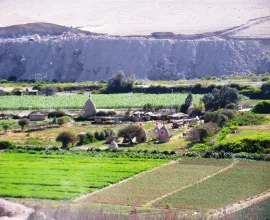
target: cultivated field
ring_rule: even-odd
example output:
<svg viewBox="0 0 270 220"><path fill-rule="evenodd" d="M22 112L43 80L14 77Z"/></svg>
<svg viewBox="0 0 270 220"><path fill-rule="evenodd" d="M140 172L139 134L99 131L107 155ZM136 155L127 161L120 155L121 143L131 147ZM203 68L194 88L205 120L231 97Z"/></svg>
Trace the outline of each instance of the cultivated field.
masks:
<svg viewBox="0 0 270 220"><path fill-rule="evenodd" d="M147 173L147 175L141 175L128 181L124 183L105 190L101 192L88 197L84 201L90 202L110 204L126 205L135 206L142 206L155 199L166 194L178 189L187 185L192 184L201 179L207 176L215 173L232 163L232 160L224 160L220 161L216 160L192 159L183 159L176 163L162 167L154 170L154 171Z"/></svg>
<svg viewBox="0 0 270 220"><path fill-rule="evenodd" d="M71 199L81 195L104 187L110 184L120 181L143 171L153 168L166 162L165 160L138 159L124 158L95 158L77 155L40 155L8 153L2 153L0 156L0 197L28 197L35 198L58 199Z"/></svg>
<svg viewBox="0 0 270 220"><path fill-rule="evenodd" d="M200 183L187 188L180 191L154 204L156 206L160 207L164 207L168 204L170 204L175 208L205 209L212 209L219 208L224 206L258 194L269 189L270 187L270 162L262 162L240 161L232 168Z"/></svg>
<svg viewBox="0 0 270 220"><path fill-rule="evenodd" d="M139 108L148 103L159 105L171 106L174 105L180 105L184 103L187 96L187 94L152 94L130 93L123 94L93 94L92 98L97 108L106 108L110 109L125 108ZM0 96L0 110L16 110L39 109L54 109L58 108L63 109L82 109L89 95L64 95L62 96ZM195 94L193 97L193 104L199 103L200 99L202 95Z"/></svg>

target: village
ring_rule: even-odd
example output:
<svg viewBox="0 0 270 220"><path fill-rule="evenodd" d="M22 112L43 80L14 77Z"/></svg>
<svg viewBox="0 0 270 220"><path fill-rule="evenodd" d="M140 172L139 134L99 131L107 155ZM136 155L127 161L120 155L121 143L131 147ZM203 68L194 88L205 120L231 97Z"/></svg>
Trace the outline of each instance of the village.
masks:
<svg viewBox="0 0 270 220"><path fill-rule="evenodd" d="M142 109L122 111L102 110L97 110L90 94L82 110L68 110L64 111L59 109L49 112L37 110L27 114L27 112L23 111L19 114L9 114L3 111L0 115L0 120L8 120L10 121L17 120L16 124L25 123L23 126L8 131L8 129L4 131L0 138L5 138L5 135L13 135L10 133L33 133L42 131L44 132L48 129L54 129L56 134L58 129L62 130L66 127L68 131L72 127L80 127L80 132L76 134L76 139L82 146L83 140L81 139L85 138L90 126L93 134L94 134L94 130L98 130L104 128L108 128L112 130L111 134L106 134L105 143L102 144L103 149L107 144L109 149L117 149L123 147L128 147L143 143L163 144L171 141L171 136L175 135L180 136L176 138L184 139L188 130L198 124L203 123L203 112L198 115L194 115L193 106L191 102L188 109L187 114L180 112L176 109L165 108L155 111L151 111ZM122 129L127 129L126 133L119 137L116 133ZM88 148L80 147L80 149L89 149L91 147L91 143L87 143ZM77 144L71 141L73 148ZM43 147L52 147L50 143L50 146L41 145ZM74 149L79 149L75 147Z"/></svg>

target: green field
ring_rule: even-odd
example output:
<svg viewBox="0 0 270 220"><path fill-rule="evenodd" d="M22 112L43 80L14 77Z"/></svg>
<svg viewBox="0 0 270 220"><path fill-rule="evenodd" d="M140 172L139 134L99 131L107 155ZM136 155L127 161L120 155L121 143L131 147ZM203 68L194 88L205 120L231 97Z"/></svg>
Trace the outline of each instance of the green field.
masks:
<svg viewBox="0 0 270 220"><path fill-rule="evenodd" d="M170 204L175 208L205 209L211 209L220 208L224 206L244 199L258 194L269 189L270 187L270 163L268 162L241 161L232 168L209 179L182 190L170 196L163 199L155 204L158 207L164 207L168 204Z"/></svg>
<svg viewBox="0 0 270 220"><path fill-rule="evenodd" d="M171 192L184 186L194 183L199 180L209 175L211 175L232 163L231 160L198 159L197 159L182 159L176 163L166 166L161 167L153 171L143 175L140 175L135 178L133 178L123 184L114 186L99 193L94 194L86 199L86 202L90 202L121 205L140 206L145 204L163 195Z"/></svg>
<svg viewBox="0 0 270 220"><path fill-rule="evenodd" d="M184 103L187 96L187 94L153 94L131 93L125 93L123 94L93 94L92 98L95 103L97 108L107 108L111 109L126 108L139 108L148 103L159 105L171 106L172 105L180 105ZM17 110L40 109L54 109L58 108L63 109L82 109L89 95L81 95L77 94L75 95L49 96L0 96L0 110ZM193 95L193 104L199 103L200 99L202 95L195 94L197 95Z"/></svg>
<svg viewBox="0 0 270 220"><path fill-rule="evenodd" d="M49 155L5 153L0 153L0 197L21 197L34 198L57 199L70 199L91 192L127 178L143 171L153 168L166 162L165 160L138 159L122 158L95 158L77 155Z"/></svg>

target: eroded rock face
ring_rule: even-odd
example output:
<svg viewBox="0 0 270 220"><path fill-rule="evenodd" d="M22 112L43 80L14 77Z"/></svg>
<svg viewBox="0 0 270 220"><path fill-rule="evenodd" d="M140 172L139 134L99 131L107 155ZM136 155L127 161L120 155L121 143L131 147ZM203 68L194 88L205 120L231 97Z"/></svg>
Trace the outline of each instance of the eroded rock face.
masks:
<svg viewBox="0 0 270 220"><path fill-rule="evenodd" d="M166 39L160 39L137 37L130 38L105 36L97 37L82 35L78 35L68 36L62 35L55 37L42 37L37 39L27 38L6 39L0 40L0 78L7 78L10 76L16 76L20 79L33 79L68 81L82 81L107 79L119 70L123 70L128 75L135 74L137 78L154 80L159 79L181 79L194 78L208 76L219 76L235 74L242 75L253 73L262 73L270 71L270 40L242 40L236 39L210 38L190 40Z"/></svg>

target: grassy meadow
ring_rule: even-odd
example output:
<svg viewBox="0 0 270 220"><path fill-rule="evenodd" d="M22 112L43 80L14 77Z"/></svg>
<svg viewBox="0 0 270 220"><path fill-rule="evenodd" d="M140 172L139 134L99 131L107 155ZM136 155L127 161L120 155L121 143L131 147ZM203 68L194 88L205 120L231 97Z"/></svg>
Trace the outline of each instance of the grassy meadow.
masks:
<svg viewBox="0 0 270 220"><path fill-rule="evenodd" d="M125 158L96 158L79 155L40 155L8 153L0 153L0 197L17 197L51 199L71 199L96 190L120 181L143 171L156 167L166 162L166 160L137 159Z"/></svg>
<svg viewBox="0 0 270 220"><path fill-rule="evenodd" d="M91 95L92 98L97 108L113 109L126 108L138 108L142 107L146 104L150 103L156 105L166 105L164 106L180 105L185 102L187 95L183 93L171 94L153 94L131 93L124 93L122 94L95 94ZM47 96L0 96L0 110L20 110L43 109L82 109L85 103L89 96L85 94L77 94L75 95ZM200 102L202 95L196 94L193 97L193 103L196 104Z"/></svg>

